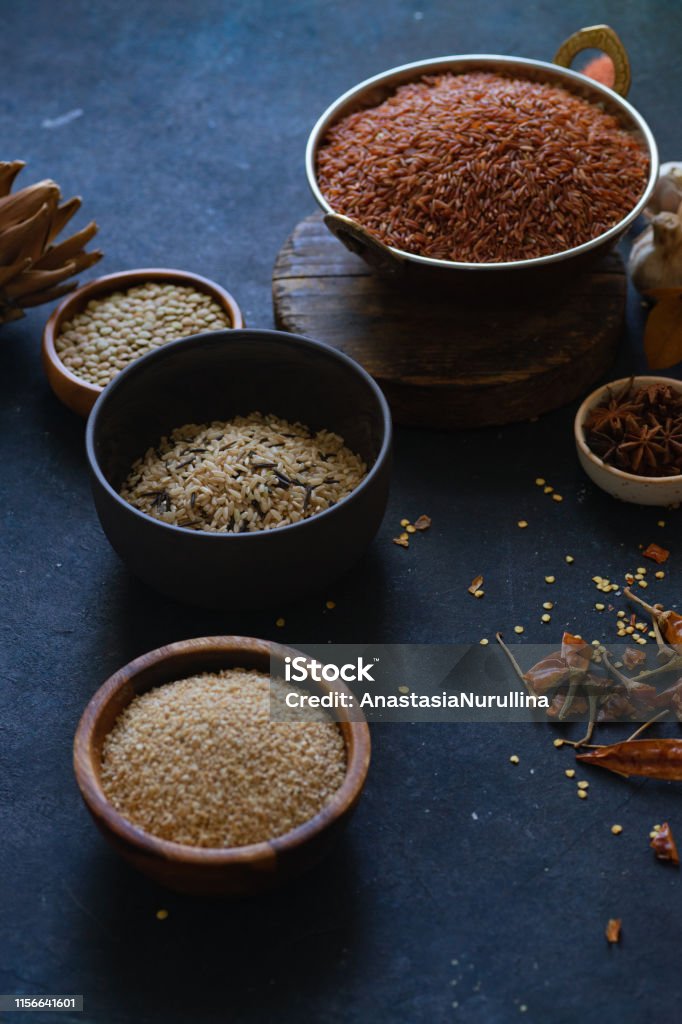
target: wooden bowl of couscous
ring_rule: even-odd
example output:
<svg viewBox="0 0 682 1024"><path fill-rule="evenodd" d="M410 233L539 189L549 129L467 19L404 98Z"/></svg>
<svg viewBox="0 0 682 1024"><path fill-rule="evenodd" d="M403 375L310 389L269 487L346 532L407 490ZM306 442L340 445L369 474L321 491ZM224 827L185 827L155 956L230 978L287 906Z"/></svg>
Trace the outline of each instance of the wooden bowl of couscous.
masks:
<svg viewBox="0 0 682 1024"><path fill-rule="evenodd" d="M82 416L87 416L107 383L122 369L140 356L178 338L213 330L244 327L241 311L235 299L219 285L201 276L184 271L160 268L143 268L108 275L89 282L68 295L53 312L44 328L42 347L43 365L50 385L56 396L71 410Z"/></svg>
<svg viewBox="0 0 682 1024"><path fill-rule="evenodd" d="M143 655L116 672L97 691L83 713L74 741L74 771L84 802L104 836L131 865L159 883L177 891L204 895L243 896L270 889L315 865L331 849L360 797L370 761L370 733L361 711L336 706L333 720L315 712L312 720L287 714L280 687L299 694L305 692L281 681L276 666L302 653L269 641L242 637L210 637L181 641ZM332 692L327 683L316 683L307 692L323 696ZM341 683L334 683L334 693L351 694Z"/></svg>

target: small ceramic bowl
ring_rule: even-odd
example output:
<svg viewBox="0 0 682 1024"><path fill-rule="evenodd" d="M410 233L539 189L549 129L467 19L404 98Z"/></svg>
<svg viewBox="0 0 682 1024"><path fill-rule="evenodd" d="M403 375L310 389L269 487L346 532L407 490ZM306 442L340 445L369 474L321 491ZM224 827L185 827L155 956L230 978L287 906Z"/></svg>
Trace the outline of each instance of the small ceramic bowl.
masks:
<svg viewBox="0 0 682 1024"><path fill-rule="evenodd" d="M84 802L104 836L125 860L156 882L181 892L210 895L247 895L267 890L315 865L332 848L360 797L367 775L371 749L369 727L359 711L354 709L352 722L342 707L335 711L347 752L347 769L344 783L318 814L286 834L266 842L235 848L198 848L159 839L131 823L114 808L102 789L100 774L103 743L121 711L137 696L155 687L201 672L210 672L240 666L270 673L270 657L296 656L302 653L265 640L240 637L209 637L178 642L142 655L111 676L92 697L82 716L74 739L74 771ZM330 691L325 683L318 683L319 693ZM335 691L346 689L335 682Z"/></svg>
<svg viewBox="0 0 682 1024"><path fill-rule="evenodd" d="M181 602L214 608L282 607L308 593L319 592L359 560L381 524L388 497L392 429L389 409L381 390L363 368L341 352L313 340L284 332L244 329L209 333L171 342L142 357L120 372L101 394L87 422L86 443L96 507L106 536L130 570L150 585ZM169 524L135 509L118 494L135 460L172 430L187 423L206 423L256 411L304 423L315 431L326 428L342 436L350 449L361 456L369 471L357 488L329 509L294 524L268 530L240 533L204 532Z"/></svg>
<svg viewBox="0 0 682 1024"><path fill-rule="evenodd" d="M622 378L595 390L582 403L575 417L574 428L575 441L579 460L586 473L599 488L623 501L642 505L667 506L682 501L682 475L663 477L649 477L631 474L606 464L589 447L585 438L584 426L588 413L605 398L610 391L618 391L628 386L631 378ZM682 382L668 377L656 376L638 376L634 378L634 387L655 384L667 384L682 393Z"/></svg>
<svg viewBox="0 0 682 1024"><path fill-rule="evenodd" d="M87 283L68 295L56 308L45 325L42 343L42 356L44 369L53 392L69 409L84 417L88 415L103 389L80 378L63 364L57 353L55 342L61 331L62 325L82 311L92 299L99 298L116 291L123 291L148 282L160 282L192 287L211 296L222 308L230 319L232 328L243 328L242 313L234 298L219 285L198 275L183 271L159 268L143 268L104 276Z"/></svg>

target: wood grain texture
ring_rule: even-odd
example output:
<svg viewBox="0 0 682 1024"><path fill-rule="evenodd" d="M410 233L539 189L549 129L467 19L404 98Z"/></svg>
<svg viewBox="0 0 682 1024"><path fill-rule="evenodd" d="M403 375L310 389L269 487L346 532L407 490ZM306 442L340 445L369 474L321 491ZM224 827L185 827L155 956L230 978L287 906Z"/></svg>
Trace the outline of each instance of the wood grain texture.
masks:
<svg viewBox="0 0 682 1024"><path fill-rule="evenodd" d="M531 418L574 400L605 372L613 360L625 313L626 277L621 257L613 253L595 268L550 290L535 290L530 296L478 294L467 298L402 279L396 283L373 274L362 260L347 251L327 230L319 213L302 220L280 251L273 270L273 302L277 327L325 341L360 362L384 388L397 423L442 428L457 428L499 424Z"/></svg>

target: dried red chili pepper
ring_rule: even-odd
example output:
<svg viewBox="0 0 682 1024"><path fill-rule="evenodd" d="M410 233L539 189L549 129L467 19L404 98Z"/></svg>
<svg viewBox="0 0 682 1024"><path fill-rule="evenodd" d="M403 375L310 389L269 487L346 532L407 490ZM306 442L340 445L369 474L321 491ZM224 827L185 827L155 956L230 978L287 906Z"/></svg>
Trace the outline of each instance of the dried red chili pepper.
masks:
<svg viewBox="0 0 682 1024"><path fill-rule="evenodd" d="M625 651L623 657L623 662L626 668L631 670L642 664L646 661L646 654L640 649L629 647Z"/></svg>
<svg viewBox="0 0 682 1024"><path fill-rule="evenodd" d="M628 588L624 588L624 592L631 600L645 608L658 624L665 640L676 649L678 653L682 653L682 616L671 610L663 610L659 607L652 606L645 602Z"/></svg>
<svg viewBox="0 0 682 1024"><path fill-rule="evenodd" d="M593 651L591 646L582 639L564 631L562 638L561 656L569 667L587 671L592 658Z"/></svg>
<svg viewBox="0 0 682 1024"><path fill-rule="evenodd" d="M546 712L547 717L554 719L562 719L565 715L563 709L568 699L568 694L565 692L559 692L554 695ZM588 709L588 702L581 696L571 698L571 707L574 714L579 715L585 714Z"/></svg>
<svg viewBox="0 0 682 1024"><path fill-rule="evenodd" d="M672 686L661 692L656 695L655 706L660 707L666 707L673 711L678 720L682 721L682 677Z"/></svg>
<svg viewBox="0 0 682 1024"><path fill-rule="evenodd" d="M559 652L555 652L542 659L523 674L523 680L529 684L538 696L546 694L549 690L553 689L569 678L570 670Z"/></svg>
<svg viewBox="0 0 682 1024"><path fill-rule="evenodd" d="M642 554L646 557L654 561L659 564L664 564L668 559L671 552L655 543L651 543L643 550Z"/></svg>
<svg viewBox="0 0 682 1024"><path fill-rule="evenodd" d="M654 829L654 834L651 835L650 845L658 859L671 862L678 867L680 862L676 844L669 824L666 822L659 827Z"/></svg>
<svg viewBox="0 0 682 1024"><path fill-rule="evenodd" d="M619 942L622 922L621 919L609 919L605 931L605 936L608 942L612 944Z"/></svg>
<svg viewBox="0 0 682 1024"><path fill-rule="evenodd" d="M602 767L624 777L639 776L669 780L682 780L682 739L658 738L660 739L628 740L615 744L598 747L583 754L576 755L576 759L584 763Z"/></svg>
<svg viewBox="0 0 682 1024"><path fill-rule="evenodd" d="M626 719L635 720L639 718L641 714L641 708L638 710L632 701L628 698L627 694L619 689L614 689L600 704L596 721L600 723Z"/></svg>
<svg viewBox="0 0 682 1024"><path fill-rule="evenodd" d="M620 684L627 694L628 698L646 706L654 706L657 693L656 688L638 680L631 679L618 670L611 660L608 652L604 651L602 655L602 660L610 675Z"/></svg>

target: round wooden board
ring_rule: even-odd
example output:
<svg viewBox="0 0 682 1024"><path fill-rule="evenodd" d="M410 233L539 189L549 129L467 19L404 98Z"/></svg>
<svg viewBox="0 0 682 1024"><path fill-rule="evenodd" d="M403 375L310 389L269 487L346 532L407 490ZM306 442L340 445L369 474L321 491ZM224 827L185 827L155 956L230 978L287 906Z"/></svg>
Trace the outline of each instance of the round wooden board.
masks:
<svg viewBox="0 0 682 1024"><path fill-rule="evenodd" d="M277 256L273 272L273 298L276 324L282 329L319 339L341 350L363 365L383 388L397 423L442 428L458 428L499 424L528 419L580 397L608 368L613 360L625 315L626 277L622 259L614 253L562 289L561 294L541 293L524 303L491 295L474 303L456 303L451 295L401 288L374 275L363 261L346 250L327 230L319 213L300 222Z"/></svg>

